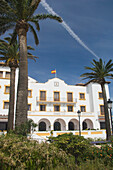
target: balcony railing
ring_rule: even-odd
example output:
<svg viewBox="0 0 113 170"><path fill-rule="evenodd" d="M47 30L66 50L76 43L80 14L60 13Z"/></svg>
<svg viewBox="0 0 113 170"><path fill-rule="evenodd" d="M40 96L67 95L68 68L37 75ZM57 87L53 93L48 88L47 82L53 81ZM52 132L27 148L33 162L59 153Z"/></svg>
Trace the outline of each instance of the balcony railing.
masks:
<svg viewBox="0 0 113 170"><path fill-rule="evenodd" d="M39 102L43 103L41 102L51 103L65 103L70 104L77 103L77 98L73 98L72 100L67 100L67 98L60 98L59 100L55 99L52 97L48 97L45 99L40 99L40 97L36 97L36 101Z"/></svg>
<svg viewBox="0 0 113 170"><path fill-rule="evenodd" d="M98 113L97 111L98 117L104 117L106 115L102 114L99 110Z"/></svg>

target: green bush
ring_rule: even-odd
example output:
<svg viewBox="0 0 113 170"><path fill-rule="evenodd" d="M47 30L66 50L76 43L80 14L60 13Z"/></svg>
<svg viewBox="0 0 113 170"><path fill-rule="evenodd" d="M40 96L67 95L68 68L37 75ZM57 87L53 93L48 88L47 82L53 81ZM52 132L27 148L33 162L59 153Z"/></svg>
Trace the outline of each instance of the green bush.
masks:
<svg viewBox="0 0 113 170"><path fill-rule="evenodd" d="M92 153L91 153L89 158L87 159L98 159L103 160L103 161L105 165L110 165L113 169L113 147L106 144L106 145L101 146L100 148L96 147L93 147Z"/></svg>
<svg viewBox="0 0 113 170"><path fill-rule="evenodd" d="M76 135L76 136L71 133L67 134L60 135L56 137L49 137L50 142L55 146L58 148L63 150L66 151L67 155L69 153L75 157L75 161L76 163L80 163L80 161L84 161L86 160L88 156L91 152L92 149L90 144L90 140L85 139L83 136L80 136Z"/></svg>
<svg viewBox="0 0 113 170"><path fill-rule="evenodd" d="M8 133L14 133L19 135L26 136L29 134L27 133L32 133L35 129L37 126L36 122L35 124L34 121L30 119L31 120L27 120L27 122L24 122L26 123L19 125L21 126L15 127L15 130L11 132Z"/></svg>
<svg viewBox="0 0 113 170"><path fill-rule="evenodd" d="M98 159L98 158L94 160L86 160L85 162L81 162L81 163L77 168L77 170L104 170L102 169L109 170L113 170L113 168L109 165L105 165L103 160L102 159Z"/></svg>
<svg viewBox="0 0 113 170"><path fill-rule="evenodd" d="M50 137L50 139L51 143L43 143L39 144L37 141L29 140L24 136L20 136L13 134L9 134L5 136L0 136L0 170L14 170L22 169L35 170L70 170L76 170L74 169L81 170L91 170L98 170L105 169L109 170L113 169L113 140L111 140L111 144L102 146L99 148L96 147L91 145L90 144L91 139L85 139L84 137L80 136L76 136L71 133L70 134L66 134L60 135L57 137ZM79 164L76 165L75 162Z"/></svg>
<svg viewBox="0 0 113 170"><path fill-rule="evenodd" d="M63 151L62 150L57 148L54 146L47 143L43 143L39 144L38 142L31 140L31 141L25 138L27 137L24 137L12 134L8 134L10 135L0 137L0 164L1 170L9 169L7 170L14 169L18 169L41 170L41 169L46 170L57 169L65 167L65 169L75 169L75 167L74 160L72 156L67 154Z"/></svg>

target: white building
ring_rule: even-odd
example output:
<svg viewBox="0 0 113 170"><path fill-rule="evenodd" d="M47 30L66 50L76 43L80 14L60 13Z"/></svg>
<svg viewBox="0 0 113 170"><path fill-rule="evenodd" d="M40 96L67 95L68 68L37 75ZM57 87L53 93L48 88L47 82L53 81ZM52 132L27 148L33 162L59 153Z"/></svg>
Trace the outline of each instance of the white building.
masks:
<svg viewBox="0 0 113 170"><path fill-rule="evenodd" d="M103 106L103 101L101 89L100 85L96 83L88 82L85 84L70 85L66 84L62 79L56 78L51 79L44 83L39 83L35 80L29 77L28 80L28 118L33 120L34 122L38 124L37 130L40 131L44 131L59 130L63 131L72 130L78 130L79 128L79 121L77 111L79 110L81 111L81 115L80 119L81 129L104 129L105 127L104 111ZM8 67L4 67L2 62L0 65L0 129L2 130L6 129L8 119L9 90L10 86L10 70ZM107 99L109 98L109 94L108 83L104 86L106 87ZM18 70L16 70L16 88L17 86L18 74Z"/></svg>

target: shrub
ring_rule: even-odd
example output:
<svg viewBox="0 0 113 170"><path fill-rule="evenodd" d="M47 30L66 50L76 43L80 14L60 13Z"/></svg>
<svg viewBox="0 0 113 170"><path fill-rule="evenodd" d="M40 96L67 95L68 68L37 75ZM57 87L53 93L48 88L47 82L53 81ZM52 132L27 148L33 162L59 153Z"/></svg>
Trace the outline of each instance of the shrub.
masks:
<svg viewBox="0 0 113 170"><path fill-rule="evenodd" d="M112 170L113 168L109 165L106 166L104 163L104 162L101 158L101 160L97 158L98 159L92 160L88 160L85 162L81 162L81 163L77 168L77 170L104 170L102 169L108 170Z"/></svg>
<svg viewBox="0 0 113 170"><path fill-rule="evenodd" d="M36 122L35 124L34 121L30 119L31 120L27 120L27 122L24 122L26 123L19 125L21 126L15 127L15 130L11 132L13 133L24 136L27 136L27 134L33 132L37 126Z"/></svg>
<svg viewBox="0 0 113 170"><path fill-rule="evenodd" d="M67 152L65 153L69 153L75 157L75 161L76 163L80 163L81 159L82 161L85 160L86 160L92 149L90 145L90 141L86 139L82 136L80 136L76 135L76 136L71 133L67 134L60 135L56 137L49 137L50 142L58 148L63 150Z"/></svg>
<svg viewBox="0 0 113 170"><path fill-rule="evenodd" d="M74 160L72 156L67 154L63 151L62 150L57 148L54 146L47 143L42 143L40 144L36 141L31 141L21 136L9 134L9 135L0 137L0 162L1 170L8 169L8 170L13 169L33 169L31 170L39 169L48 170L53 169L57 169L57 167L61 167L63 170L63 166L64 167L68 169L75 169Z"/></svg>
<svg viewBox="0 0 113 170"><path fill-rule="evenodd" d="M112 167L113 167L113 148L110 146L106 144L106 145L101 146L100 148L96 147L93 147L92 153L91 153L89 158L87 159L94 159L92 160L96 159L99 159L103 161L106 166L109 165Z"/></svg>

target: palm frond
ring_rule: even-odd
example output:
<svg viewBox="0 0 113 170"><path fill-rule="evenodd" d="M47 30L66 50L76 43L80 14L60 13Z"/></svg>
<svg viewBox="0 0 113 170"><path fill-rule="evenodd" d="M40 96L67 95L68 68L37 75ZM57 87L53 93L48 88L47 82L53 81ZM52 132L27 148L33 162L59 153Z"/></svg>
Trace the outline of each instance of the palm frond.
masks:
<svg viewBox="0 0 113 170"><path fill-rule="evenodd" d="M30 50L35 50L33 47L29 46L27 46L27 49Z"/></svg>
<svg viewBox="0 0 113 170"><path fill-rule="evenodd" d="M94 66L92 67L85 67L86 71L87 70L92 72L85 73L80 76L82 79L83 77L83 80L87 79L92 80L101 84L101 83L105 83L105 78L113 79L113 74L110 72L113 72L113 65L112 60L109 60L107 64L104 64L106 63L101 60L103 59L99 59L99 61L93 60L94 61L90 63Z"/></svg>
<svg viewBox="0 0 113 170"><path fill-rule="evenodd" d="M35 56L30 53L29 52L27 56L29 60L30 59L31 59L35 61L36 63L36 59L39 59L39 57Z"/></svg>
<svg viewBox="0 0 113 170"><path fill-rule="evenodd" d="M17 35L16 28L15 28L11 36L11 39L10 44L14 44L17 40Z"/></svg>
<svg viewBox="0 0 113 170"><path fill-rule="evenodd" d="M15 23L11 22L13 23L9 23L3 26L0 26L0 35L4 34L5 32L11 29L15 26Z"/></svg>
<svg viewBox="0 0 113 170"><path fill-rule="evenodd" d="M39 2L40 4L41 0L32 0L32 1L29 7L29 18L31 18L31 17L39 5Z"/></svg>
<svg viewBox="0 0 113 170"><path fill-rule="evenodd" d="M62 21L61 17L55 15L49 14L39 14L34 16L33 15L33 19L42 20L47 19L47 18L56 20L61 23L63 20Z"/></svg>
<svg viewBox="0 0 113 170"><path fill-rule="evenodd" d="M38 37L36 32L32 25L30 24L29 23L30 30L33 34L35 41L36 45L40 44L39 43Z"/></svg>
<svg viewBox="0 0 113 170"><path fill-rule="evenodd" d="M40 27L38 21L34 19L30 19L29 21L34 23L36 27L37 30L40 31Z"/></svg>

